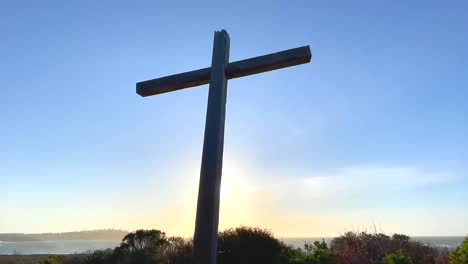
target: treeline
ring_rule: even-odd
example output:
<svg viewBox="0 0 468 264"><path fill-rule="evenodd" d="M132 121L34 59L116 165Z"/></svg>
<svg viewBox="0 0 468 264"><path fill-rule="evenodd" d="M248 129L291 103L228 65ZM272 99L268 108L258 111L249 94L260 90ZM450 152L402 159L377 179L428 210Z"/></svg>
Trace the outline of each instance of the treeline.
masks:
<svg viewBox="0 0 468 264"><path fill-rule="evenodd" d="M219 233L217 260L217 264L450 264L468 264L468 237L456 250L450 251L445 248L433 247L411 240L409 236L397 234L390 236L381 233L355 232L349 232L333 239L329 246L323 241L317 241L312 244L306 244L301 249L286 244L274 237L272 233L265 229L246 227L232 228ZM101 250L84 254L68 256L52 256L39 264L185 264L194 263L192 259L192 242L179 237L166 237L165 233L158 230L139 230L126 235L119 246L114 249Z"/></svg>
<svg viewBox="0 0 468 264"><path fill-rule="evenodd" d="M0 241L7 242L20 242L35 241L58 240L113 240L118 241L122 239L128 232L128 231L117 229L102 229L98 230L80 231L74 232L52 233L30 234L18 233L0 234Z"/></svg>

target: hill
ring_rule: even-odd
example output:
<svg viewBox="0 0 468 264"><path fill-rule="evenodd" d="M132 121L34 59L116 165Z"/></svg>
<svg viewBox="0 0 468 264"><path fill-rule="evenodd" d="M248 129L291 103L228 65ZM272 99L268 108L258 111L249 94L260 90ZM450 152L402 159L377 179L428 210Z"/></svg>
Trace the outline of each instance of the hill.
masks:
<svg viewBox="0 0 468 264"><path fill-rule="evenodd" d="M0 241L7 242L17 242L36 241L59 240L116 240L120 241L129 231L117 229L103 229L101 230L78 231L76 232L50 233L29 234L21 233L8 233L0 234Z"/></svg>

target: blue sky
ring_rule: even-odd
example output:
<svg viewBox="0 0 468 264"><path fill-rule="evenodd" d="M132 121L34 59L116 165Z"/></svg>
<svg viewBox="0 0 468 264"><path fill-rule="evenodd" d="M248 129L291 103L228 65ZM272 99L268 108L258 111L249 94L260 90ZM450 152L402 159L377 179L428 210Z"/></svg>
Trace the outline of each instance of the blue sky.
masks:
<svg viewBox="0 0 468 264"><path fill-rule="evenodd" d="M398 232L413 235L465 235L468 231L468 126L466 119L468 112L468 31L467 4L463 2L403 1L279 1L227 1L187 3L180 1L89 1L71 2L2 1L0 11L0 83L3 88L0 100L0 174L2 185L0 232L49 232L113 227L129 229L160 228L172 235L191 236L193 230L208 87L203 86L146 98L135 94L135 82L210 66L213 31L225 28L231 36L231 61L247 58L310 44L313 56L312 63L229 81L220 229L245 224L265 227L282 236L330 236L375 225L385 232Z"/></svg>

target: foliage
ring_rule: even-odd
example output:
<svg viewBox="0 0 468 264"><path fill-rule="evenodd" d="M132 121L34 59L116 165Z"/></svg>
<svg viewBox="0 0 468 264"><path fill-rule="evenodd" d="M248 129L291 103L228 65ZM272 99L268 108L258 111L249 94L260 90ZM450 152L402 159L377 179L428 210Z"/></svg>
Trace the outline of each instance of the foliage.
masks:
<svg viewBox="0 0 468 264"><path fill-rule="evenodd" d="M343 235L332 240L331 249L335 253L338 263L359 264L371 264L378 263L388 255L395 253L399 250L407 254L414 264L431 264L448 263L448 255L447 250L430 247L419 242L410 240L408 236L396 234L391 237L381 233L372 233L362 232L358 233L348 232Z"/></svg>
<svg viewBox="0 0 468 264"><path fill-rule="evenodd" d="M137 230L137 231L127 234L123 239L119 247L117 247L113 250L100 250L89 253L83 263L84 264L169 264L190 263L192 244L179 237L173 237L167 238L164 232L157 230Z"/></svg>
<svg viewBox="0 0 468 264"><path fill-rule="evenodd" d="M93 263L100 264L111 264L113 259L112 257L113 255L113 250L109 249L105 249L107 250L97 250L93 252L89 252L85 257L84 260L81 260L80 263L84 263L95 264ZM77 263L77 259L76 258L73 263ZM71 260L70 263L72 263Z"/></svg>
<svg viewBox="0 0 468 264"><path fill-rule="evenodd" d="M285 246L282 251L281 256L281 263L286 264L304 264L305 262L306 252L304 251L300 248L295 248L291 246Z"/></svg>
<svg viewBox="0 0 468 264"><path fill-rule="evenodd" d="M306 257L306 262L304 263L311 264L332 264L337 263L336 260L334 253L330 250L324 240L321 241L323 242L315 241L313 245L307 244L304 245L305 249L308 253Z"/></svg>
<svg viewBox="0 0 468 264"><path fill-rule="evenodd" d="M131 252L135 252L143 250L148 251L159 248L159 247L164 245L168 243L168 241L166 238L165 233L158 230L138 230L134 232L128 234L124 237L120 246L124 250Z"/></svg>
<svg viewBox="0 0 468 264"><path fill-rule="evenodd" d="M119 263L140 263L144 264L157 263L161 262L162 247L169 243L164 232L157 230L137 230L137 231L127 234L123 239L120 246L114 250L114 254L110 257Z"/></svg>
<svg viewBox="0 0 468 264"><path fill-rule="evenodd" d="M270 263L273 264L280 263L281 253L284 246L282 242L273 237L272 233L265 229L246 227L242 226L234 229L228 229L222 232L220 232L218 242L218 264L236 264L240 263L247 264Z"/></svg>
<svg viewBox="0 0 468 264"><path fill-rule="evenodd" d="M165 262L163 263L172 264L186 264L191 263L192 259L192 250L193 246L192 241L188 241L183 238L179 237L170 237L165 247L164 252L165 258L164 256Z"/></svg>
<svg viewBox="0 0 468 264"><path fill-rule="evenodd" d="M453 264L468 264L468 237L466 237L459 247L455 250L450 253L450 263Z"/></svg>
<svg viewBox="0 0 468 264"><path fill-rule="evenodd" d="M85 256L88 254L71 254L67 255L56 255L52 256L42 255L0 255L0 264L48 264L52 263L59 264L84 264Z"/></svg>
<svg viewBox="0 0 468 264"><path fill-rule="evenodd" d="M401 250L398 250L397 252L389 254L387 254L384 258L382 262L382 264L413 264L413 263L411 259L406 253Z"/></svg>
<svg viewBox="0 0 468 264"><path fill-rule="evenodd" d="M220 232L218 243L218 264L252 264L360 264L449 264L449 250L431 247L412 240L406 235L396 234L389 236L381 233L349 232L333 239L330 245L323 241L316 241L312 244L307 243L301 248L297 248L287 245L275 238L271 232L265 229L248 227L240 227ZM164 232L157 230L138 230L126 235L119 246L114 249L100 250L79 254L63 256L0 256L0 264L8 263L31 264L154 264L192 264L192 242L179 237L166 237ZM468 237L456 250L450 253L450 263L457 264L468 264Z"/></svg>
<svg viewBox="0 0 468 264"><path fill-rule="evenodd" d="M336 254L339 263L343 263L347 260L349 264L369 264L378 261L385 256L384 250L389 247L388 243L389 237L384 234L370 234L366 232L356 233L348 232L343 235L332 240L331 247Z"/></svg>
<svg viewBox="0 0 468 264"><path fill-rule="evenodd" d="M332 251L328 247L323 239L322 242L316 241L312 244L305 243L304 250L300 248L293 248L289 246L284 249L282 253L283 258L282 263L289 264L333 264L337 263L334 255Z"/></svg>
<svg viewBox="0 0 468 264"><path fill-rule="evenodd" d="M63 263L63 261L65 257L63 256L50 256L43 262L41 263L44 264L59 264Z"/></svg>

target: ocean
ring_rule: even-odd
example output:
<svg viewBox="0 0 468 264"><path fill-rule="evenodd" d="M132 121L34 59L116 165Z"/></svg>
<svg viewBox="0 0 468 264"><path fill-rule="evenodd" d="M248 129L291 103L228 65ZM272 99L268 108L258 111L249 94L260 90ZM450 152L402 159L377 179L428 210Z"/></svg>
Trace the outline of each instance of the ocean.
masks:
<svg viewBox="0 0 468 264"><path fill-rule="evenodd" d="M0 242L0 255L8 255L17 254L21 255L44 254L64 254L81 253L101 249L113 248L119 245L120 241L85 240L65 240L55 241L50 241L18 242ZM412 239L434 246L441 247L445 247L452 249L459 245L463 241L464 237L460 236L458 237L413 237ZM323 239L319 237L310 237L308 238L281 238L285 243L297 247L303 247L305 243L312 243ZM322 238L329 244L332 238Z"/></svg>
<svg viewBox="0 0 468 264"><path fill-rule="evenodd" d="M64 240L56 241L52 240L50 241L42 241L20 242L0 242L0 255L9 255L16 254L21 255L44 254L65 254L80 253L102 249L113 248L119 245L121 241L113 241L91 240Z"/></svg>

